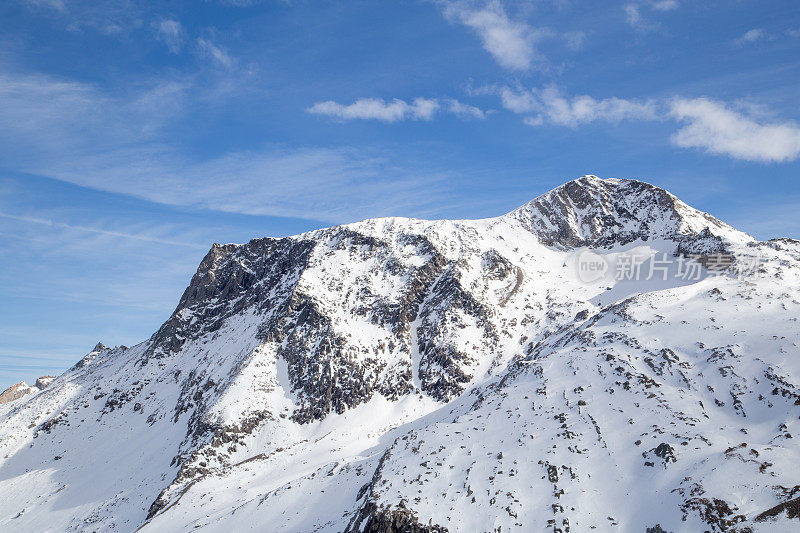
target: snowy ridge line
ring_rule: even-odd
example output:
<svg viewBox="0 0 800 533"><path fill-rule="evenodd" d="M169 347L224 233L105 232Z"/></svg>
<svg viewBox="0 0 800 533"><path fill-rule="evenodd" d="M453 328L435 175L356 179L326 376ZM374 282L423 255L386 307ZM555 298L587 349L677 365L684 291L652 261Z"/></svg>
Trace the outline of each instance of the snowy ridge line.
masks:
<svg viewBox="0 0 800 533"><path fill-rule="evenodd" d="M262 238L243 244L214 245L201 263L174 312L151 338L131 348L99 346L43 390L0 405L0 529L18 531L61 530L170 531L194 529L221 530L419 532L530 531L768 531L797 528L796 500L800 491L793 467L800 459L794 437L800 432L800 243L787 238L761 243L647 183L585 176L552 190L504 216L479 220L372 219L280 239ZM580 253L587 250L605 262L626 255L675 258L722 253L731 258L731 266L690 280L675 276L674 266L664 278L620 280L608 275L588 282L578 274ZM761 260L748 278L737 274L736 266L756 254Z"/></svg>

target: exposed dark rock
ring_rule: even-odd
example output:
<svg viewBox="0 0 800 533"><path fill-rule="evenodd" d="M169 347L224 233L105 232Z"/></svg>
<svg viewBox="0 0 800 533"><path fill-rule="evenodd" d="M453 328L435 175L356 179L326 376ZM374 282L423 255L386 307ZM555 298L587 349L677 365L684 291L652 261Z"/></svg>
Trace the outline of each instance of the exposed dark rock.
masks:
<svg viewBox="0 0 800 533"><path fill-rule="evenodd" d="M366 514L362 526L358 531L361 533L447 533L447 528L438 525L430 524L421 524L412 511L401 506L393 508L379 508L371 503L361 510ZM356 530L347 529L345 533L355 533Z"/></svg>
<svg viewBox="0 0 800 533"><path fill-rule="evenodd" d="M764 521L776 517L785 512L787 517L791 519L800 519L800 496L777 505L761 513L755 517L755 521Z"/></svg>
<svg viewBox="0 0 800 533"><path fill-rule="evenodd" d="M741 514L734 514L737 508L733 507L724 500L716 498L711 499L699 497L696 497L686 500L682 507L684 511L693 510L700 514L701 519L711 527L713 531L729 531L737 524L745 520L745 516Z"/></svg>
<svg viewBox="0 0 800 533"><path fill-rule="evenodd" d="M662 442L654 450L654 454L658 457L664 460L665 463L670 462L676 462L676 457L674 452L674 448L670 445Z"/></svg>

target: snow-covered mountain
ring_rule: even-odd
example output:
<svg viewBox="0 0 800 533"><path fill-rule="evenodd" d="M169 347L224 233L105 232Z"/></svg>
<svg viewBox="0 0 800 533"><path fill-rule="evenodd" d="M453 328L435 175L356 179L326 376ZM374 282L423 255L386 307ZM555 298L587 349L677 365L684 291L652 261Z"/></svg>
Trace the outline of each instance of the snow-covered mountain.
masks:
<svg viewBox="0 0 800 533"><path fill-rule="evenodd" d="M800 434L800 242L788 239L759 242L647 183L587 176L568 183L503 216L481 220L375 219L279 239L260 238L241 245L213 245L170 318L149 340L129 348L99 346L44 389L0 406L0 530L227 531L433 532L582 531L800 531L800 451L793 436ZM587 279L587 263L602 271Z"/></svg>

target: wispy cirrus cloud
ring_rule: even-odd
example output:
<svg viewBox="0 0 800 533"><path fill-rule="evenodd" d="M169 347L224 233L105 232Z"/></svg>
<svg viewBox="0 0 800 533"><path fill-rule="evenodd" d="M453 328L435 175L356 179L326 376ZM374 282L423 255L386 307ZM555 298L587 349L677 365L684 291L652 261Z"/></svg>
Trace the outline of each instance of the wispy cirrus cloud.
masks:
<svg viewBox="0 0 800 533"><path fill-rule="evenodd" d="M157 39L165 44L171 53L178 54L181 50L187 38L185 29L179 21L172 19L160 19L152 24Z"/></svg>
<svg viewBox="0 0 800 533"><path fill-rule="evenodd" d="M800 27L796 28L791 28L781 31L774 28L763 28L759 27L750 29L737 38L733 40L733 44L738 47L753 45L757 43L780 41L784 39L800 38Z"/></svg>
<svg viewBox="0 0 800 533"><path fill-rule="evenodd" d="M233 151L211 157L185 153L162 141L161 128L180 113L187 89L173 80L121 95L112 95L92 85L47 76L0 73L0 139L7 148L0 157L6 168L49 177L99 190L123 194L164 204L248 214L290 217L339 223L372 216L398 214L424 216L435 208L440 214L453 199L454 180L447 172L417 166L392 153L391 149L294 147L266 145L255 149ZM704 105L684 99L681 106L674 102L564 95L553 87L527 90L503 87L495 89L505 108L525 116L527 124L575 127L588 123L645 120L676 120L682 123L672 142L678 146L702 148L711 153L764 162L794 160L799 152L797 127L791 124L764 124L712 101ZM389 122L405 119L425 119L444 112L477 119L487 116L480 108L446 98L406 102L379 101L365 105L316 106L316 111L342 119L371 119Z"/></svg>
<svg viewBox="0 0 800 533"><path fill-rule="evenodd" d="M0 211L0 217L12 220L46 226L88 233L141 241L153 243L201 249L206 249L208 245L181 241L164 238L143 233L137 233L105 229L81 225L70 224L47 218L16 215Z"/></svg>
<svg viewBox="0 0 800 533"><path fill-rule="evenodd" d="M639 5L632 3L630 3L623 6L626 23L636 29L642 30L647 28L641 13L641 9Z"/></svg>
<svg viewBox="0 0 800 533"><path fill-rule="evenodd" d="M68 30L76 32L91 30L107 35L124 35L142 26L145 18L145 9L138 2L129 0L109 0L102 2L91 0L23 0L23 4L35 11L47 14L62 21Z"/></svg>
<svg viewBox="0 0 800 533"><path fill-rule="evenodd" d="M622 6L626 23L638 32L645 33L657 29L659 25L651 20L654 11L662 12L666 12L674 10L678 8L679 4L677 0L651 0L649 1L635 1L626 3ZM646 17L645 12L649 12Z"/></svg>
<svg viewBox="0 0 800 533"><path fill-rule="evenodd" d="M573 51L577 51L583 48L585 42L587 37L585 32L581 31L571 31L565 33L564 36L566 42L567 48Z"/></svg>
<svg viewBox="0 0 800 533"><path fill-rule="evenodd" d="M440 100L420 97L413 100L409 103L401 99L394 99L390 101L374 98L361 98L350 104L343 104L332 101L317 102L306 110L308 113L326 116L341 120L376 120L389 123L406 120L431 120L437 113L442 111L454 114L463 118L485 118L485 112L479 108L451 99Z"/></svg>
<svg viewBox="0 0 800 533"><path fill-rule="evenodd" d="M423 217L432 204L447 205L447 194L453 190L446 174L405 165L389 150L376 151L346 147L330 148L265 146L258 150L234 151L215 158L190 158L169 148L150 144L73 158L67 161L52 158L27 167L26 171L95 189L123 194L163 204L244 214L288 217L335 223L347 222L364 218L403 213Z"/></svg>
<svg viewBox="0 0 800 533"><path fill-rule="evenodd" d="M235 63L233 58L225 49L218 45L209 38L198 38L196 41L197 49L199 56L209 60L216 65L229 69L233 67Z"/></svg>
<svg viewBox="0 0 800 533"><path fill-rule="evenodd" d="M0 195L0 202L6 214L0 217L0 231L3 237L4 265L0 272L0 296L7 306L0 314L0 382L7 379L10 371L22 374L16 379L30 379L42 374L62 370L76 361L99 340L112 344L131 344L144 339L173 308L182 288L214 238L213 230L183 223L135 220L128 216L124 222L118 219L119 212L111 217L71 209L30 206L23 208L16 205L17 198ZM32 323L25 316L32 311L37 320ZM13 209L22 215L8 215L8 209Z"/></svg>
<svg viewBox="0 0 800 533"><path fill-rule="evenodd" d="M792 122L772 123L763 123L734 110L720 102L705 98L696 98L692 99L676 98L670 103L670 116L684 124L672 137L672 141L675 145L686 148L701 148L710 153L724 155L743 160L762 162L783 162L796 160L800 155L800 125Z"/></svg>
<svg viewBox="0 0 800 533"><path fill-rule="evenodd" d="M64 0L26 0L25 2L29 7L36 8L45 8L54 10L62 13L66 11L66 5Z"/></svg>
<svg viewBox="0 0 800 533"><path fill-rule="evenodd" d="M384 214L409 214L424 217L432 205L448 205L447 193L453 190L445 172L414 167L402 162L390 149L294 147L266 144L257 149L233 151L212 157L186 153L164 140L163 127L176 119L190 106L193 93L186 85L170 80L114 95L91 84L60 79L44 75L0 72L0 141L7 148L0 153L0 164L15 171L44 176L94 189L123 194L164 204L246 214L289 217L329 222L342 222ZM442 112L479 116L478 108L444 99L417 105L407 104L423 117L439 108ZM391 118L396 111L378 108L378 115Z"/></svg>
<svg viewBox="0 0 800 533"><path fill-rule="evenodd" d="M17 162L38 159L45 153L61 153L65 156L102 151L111 147L152 139L164 125L181 113L187 96L188 84L174 79L157 80L138 90L113 95L90 84L39 74L22 73L0 70L0 141L15 150L0 154L0 161L12 158Z"/></svg>
<svg viewBox="0 0 800 533"><path fill-rule="evenodd" d="M737 39L735 40L735 44L740 46L753 43L765 39L767 35L766 31L762 28L754 28L746 32Z"/></svg>

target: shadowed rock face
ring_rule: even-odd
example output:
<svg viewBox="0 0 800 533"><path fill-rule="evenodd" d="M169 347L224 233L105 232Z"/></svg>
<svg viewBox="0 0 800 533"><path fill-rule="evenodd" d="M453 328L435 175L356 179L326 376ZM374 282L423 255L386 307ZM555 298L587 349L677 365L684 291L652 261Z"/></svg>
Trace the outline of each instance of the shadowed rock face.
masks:
<svg viewBox="0 0 800 533"><path fill-rule="evenodd" d="M364 514L364 520L359 529L353 529L352 533L358 532L363 533L448 533L447 528L431 524L421 524L418 519L410 510L403 508L389 509L370 506L363 510Z"/></svg>
<svg viewBox="0 0 800 533"><path fill-rule="evenodd" d="M282 531L440 532L543 529L662 531L694 530L731 531L768 509L769 521L793 514L796 496L786 463L794 464L798 391L796 316L800 316L800 245L788 239L761 244L645 182L587 177L568 183L500 218L475 221L370 220L289 237L212 246L170 317L150 339L136 346L109 348L100 344L54 384L0 411L0 480L34 485L8 519L25 531L45 519L44 504L60 509L58 529L174 530L259 528ZM762 269L768 281L741 282L721 271L719 280L618 292L580 282L568 266L573 249L587 246L604 255L628 245L681 255L758 251L771 254ZM89 484L75 476L100 463L115 467ZM621 511L614 505L624 499L630 507L658 509L658 516Z"/></svg>
<svg viewBox="0 0 800 533"><path fill-rule="evenodd" d="M275 345L278 357L288 363L288 377L299 402L292 419L300 423L321 419L329 413L341 413L372 398L375 393L394 400L415 390L413 374L418 372L420 389L438 400L446 400L460 393L471 380L475 358L447 340L454 328L464 328L467 321L478 326L489 345L496 344L496 334L485 307L460 282L462 266L447 257L422 234L401 232L384 239L347 227L316 231L313 237L251 240L247 245L214 245L201 264L171 318L158 330L140 361L141 366L179 352L185 342L216 332L226 320L247 310L258 313L258 341ZM339 287L340 278L333 276L323 281L324 287L303 284L303 276L318 268L342 267L330 258L342 254L350 264L373 262L373 269L400 286L397 292L385 296L369 283L351 287ZM350 314L385 331L385 337L368 352L353 340L337 314L342 308L328 306L318 298L320 289L334 293L345 291ZM208 382L196 374L187 376L182 397L195 397L197 388ZM419 353L418 369L411 370L412 353ZM395 363L386 362L386 353L400 356ZM185 412L190 401L186 400L176 413Z"/></svg>
<svg viewBox="0 0 800 533"><path fill-rule="evenodd" d="M214 244L202 262L183 295L174 313L151 338L151 345L142 360L143 365L151 358L159 358L179 350L185 341L218 330L226 319L252 307L273 309L277 306L286 306L293 287L292 282L304 268L310 252L314 247L314 242L305 240L263 238L255 239L244 245L228 244L224 245ZM278 292L271 292L271 288L277 288Z"/></svg>

